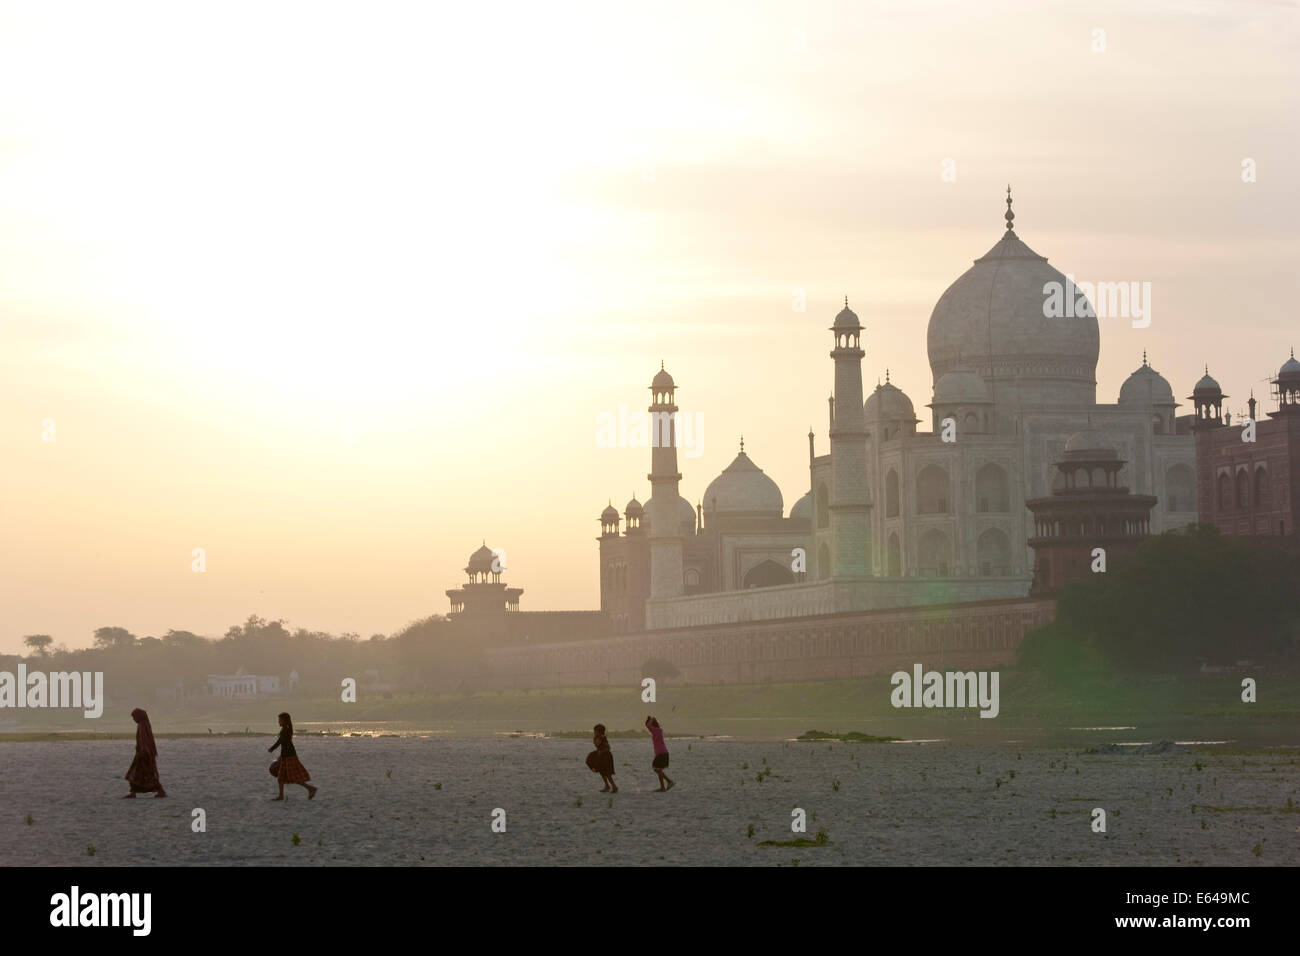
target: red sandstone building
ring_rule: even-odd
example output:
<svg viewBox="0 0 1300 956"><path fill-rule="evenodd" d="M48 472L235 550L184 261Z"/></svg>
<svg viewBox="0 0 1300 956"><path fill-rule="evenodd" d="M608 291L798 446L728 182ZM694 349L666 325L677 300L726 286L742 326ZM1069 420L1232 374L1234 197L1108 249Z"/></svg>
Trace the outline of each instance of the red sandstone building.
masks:
<svg viewBox="0 0 1300 956"><path fill-rule="evenodd" d="M484 544L470 556L464 571L468 579L462 586L445 591L450 603L449 619L453 634L474 641L478 646L489 647L574 640L588 640L605 637L612 631L612 622L606 613L598 611L568 611L528 612L519 610L523 589L508 586L501 578L505 568L502 554Z"/></svg>
<svg viewBox="0 0 1300 956"><path fill-rule="evenodd" d="M1253 396L1249 399L1250 420L1231 425L1221 412L1224 396L1217 382L1207 374L1197 384L1191 397L1195 407L1195 421L1198 511L1200 522L1215 524L1222 534L1258 536L1288 536L1296 534L1296 522L1300 517L1300 363L1292 354L1272 382L1272 398L1276 408L1265 421L1255 421L1256 401ZM1252 422L1254 441L1249 440Z"/></svg>
<svg viewBox="0 0 1300 956"><path fill-rule="evenodd" d="M1091 428L1072 436L1066 443L1062 460L1056 463L1063 485L1050 495L1025 502L1033 515L1034 535L1028 542L1036 555L1031 595L1046 595L1058 593L1066 582L1091 572L1095 549L1103 549L1107 570L1132 558L1141 539L1150 533L1150 514L1157 501L1154 496L1133 494L1119 483L1119 475L1126 462Z"/></svg>

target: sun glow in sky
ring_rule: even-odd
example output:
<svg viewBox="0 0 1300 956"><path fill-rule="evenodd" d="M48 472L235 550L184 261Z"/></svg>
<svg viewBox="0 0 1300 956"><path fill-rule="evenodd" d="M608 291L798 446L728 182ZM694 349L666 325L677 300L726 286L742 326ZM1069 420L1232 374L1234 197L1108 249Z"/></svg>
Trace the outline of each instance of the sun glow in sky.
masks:
<svg viewBox="0 0 1300 956"><path fill-rule="evenodd" d="M697 4L0 3L0 652L17 652L26 633L81 647L101 624L157 635L172 627L216 635L251 613L334 632L387 633L448 606L444 593L481 539L505 549L526 609L597 607L596 520L606 501L648 496L646 450L596 447L597 415L642 405L661 358L678 381L682 406L703 416L703 456L681 462L690 501L734 457L737 436L793 503L806 489L808 425L824 452L830 321L845 293L865 324L867 387L888 368L920 410L930 398L925 326L940 293L1001 235L1004 184L1014 183L1019 236L1059 268L1080 277L1153 283L1152 327L1103 322L1098 399L1110 402L1144 351L1183 397L1207 361L1237 408L1297 344L1297 7L1279 3L980 4L920 2ZM1257 161L1258 182L1240 181L1244 157ZM202 547L209 570L192 574L191 551ZM792 310L793 289L806 290L807 313ZM940 180L944 159L956 161L956 182ZM1095 28L1105 29L1106 52L1092 52Z"/></svg>

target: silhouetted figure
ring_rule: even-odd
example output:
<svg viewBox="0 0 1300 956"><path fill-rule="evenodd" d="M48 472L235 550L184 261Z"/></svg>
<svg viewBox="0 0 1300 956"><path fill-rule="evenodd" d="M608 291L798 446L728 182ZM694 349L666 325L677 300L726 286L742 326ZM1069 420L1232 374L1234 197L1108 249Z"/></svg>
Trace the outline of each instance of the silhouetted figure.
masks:
<svg viewBox="0 0 1300 956"><path fill-rule="evenodd" d="M130 792L122 798L135 798L138 792L155 792L155 798L162 798L167 796L159 777L157 765L157 749L147 713L142 709L136 708L130 714L137 724L135 756L124 778L130 785Z"/></svg>
<svg viewBox="0 0 1300 956"><path fill-rule="evenodd" d="M673 787L676 783L663 772L669 766L669 753L664 740L664 731L655 717L649 715L646 720L646 726L652 738L654 753L652 766L659 778L660 786L656 792L663 792Z"/></svg>
<svg viewBox="0 0 1300 956"><path fill-rule="evenodd" d="M293 729L290 714L285 711L277 715L281 729L277 741L268 749L268 753L280 748L277 776L279 795L272 800L284 800L284 784L291 783L302 785L308 791L309 799L313 799L319 789L309 783L310 776L307 770L298 758L292 741Z"/></svg>
<svg viewBox="0 0 1300 956"><path fill-rule="evenodd" d="M594 772L600 774L605 786L600 792L608 792L617 793L618 789L613 780L615 771L611 748L606 733L606 728L602 723L594 726L593 743L596 749L587 755L586 762L588 767Z"/></svg>

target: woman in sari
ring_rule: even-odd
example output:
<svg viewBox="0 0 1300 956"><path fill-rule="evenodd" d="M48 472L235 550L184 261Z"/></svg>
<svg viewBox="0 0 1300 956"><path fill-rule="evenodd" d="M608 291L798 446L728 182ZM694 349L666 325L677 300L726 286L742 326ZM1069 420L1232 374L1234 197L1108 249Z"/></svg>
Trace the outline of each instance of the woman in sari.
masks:
<svg viewBox="0 0 1300 956"><path fill-rule="evenodd" d="M275 743L269 748L268 753L280 748L280 755L276 772L279 794L273 801L284 801L284 787L286 783L295 783L304 787L308 792L308 800L313 799L319 789L308 782L311 778L307 770L298 757L292 740L293 728L290 714L285 711L277 715L281 730Z"/></svg>
<svg viewBox="0 0 1300 956"><path fill-rule="evenodd" d="M157 749L147 713L142 709L137 708L130 713L137 725L135 756L125 776L130 786L130 792L122 798L135 798L138 792L155 792L155 798L166 797L166 793L160 782L157 765Z"/></svg>

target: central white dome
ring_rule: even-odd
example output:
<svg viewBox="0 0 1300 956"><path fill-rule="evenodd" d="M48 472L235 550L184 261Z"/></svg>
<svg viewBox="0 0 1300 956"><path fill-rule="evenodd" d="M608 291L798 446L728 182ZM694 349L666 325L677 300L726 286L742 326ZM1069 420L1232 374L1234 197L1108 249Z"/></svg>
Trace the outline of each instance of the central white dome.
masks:
<svg viewBox="0 0 1300 956"><path fill-rule="evenodd" d="M1095 374L1099 351L1099 328L1095 315L1048 317L1049 283L1059 283L1059 302L1078 291L1067 287L1067 278L1010 231L943 293L932 312L927 339L929 359L935 382L960 365L974 371L992 387L994 398L999 404L1095 404Z"/></svg>

